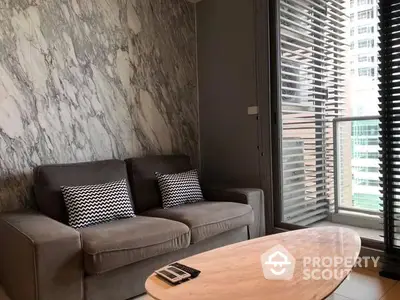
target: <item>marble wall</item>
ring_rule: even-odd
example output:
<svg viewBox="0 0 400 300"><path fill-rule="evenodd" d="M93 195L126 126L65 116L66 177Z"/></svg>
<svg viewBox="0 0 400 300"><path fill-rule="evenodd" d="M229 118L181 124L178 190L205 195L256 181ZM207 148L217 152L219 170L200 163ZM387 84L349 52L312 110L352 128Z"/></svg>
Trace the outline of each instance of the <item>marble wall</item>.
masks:
<svg viewBox="0 0 400 300"><path fill-rule="evenodd" d="M10 210L30 204L31 169L40 164L65 163L114 158L123 158L148 154L183 152L197 158L198 116L196 77L195 14L193 5L184 0L0 0L0 211Z"/></svg>

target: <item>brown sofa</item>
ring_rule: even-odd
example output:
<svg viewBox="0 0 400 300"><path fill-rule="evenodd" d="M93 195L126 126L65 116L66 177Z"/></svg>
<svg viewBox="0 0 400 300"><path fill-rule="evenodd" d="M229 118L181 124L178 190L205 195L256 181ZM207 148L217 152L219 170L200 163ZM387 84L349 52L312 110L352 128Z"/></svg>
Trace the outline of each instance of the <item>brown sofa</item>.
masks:
<svg viewBox="0 0 400 300"><path fill-rule="evenodd" d="M194 254L261 235L263 230L263 191L254 189L234 190L203 189L206 201L167 209L161 209L161 202L154 176L155 171L168 173L185 171L191 169L189 158L185 156L154 156L123 161L114 160L64 165L49 165L36 168L34 174L34 188L38 211L28 210L0 214L0 282L12 300L78 300L82 299L99 300L124 300L144 293L144 281L156 269L166 264ZM67 225L67 215L60 189L61 185L81 185L103 183L128 177L134 208L138 217L120 220L76 230Z"/></svg>

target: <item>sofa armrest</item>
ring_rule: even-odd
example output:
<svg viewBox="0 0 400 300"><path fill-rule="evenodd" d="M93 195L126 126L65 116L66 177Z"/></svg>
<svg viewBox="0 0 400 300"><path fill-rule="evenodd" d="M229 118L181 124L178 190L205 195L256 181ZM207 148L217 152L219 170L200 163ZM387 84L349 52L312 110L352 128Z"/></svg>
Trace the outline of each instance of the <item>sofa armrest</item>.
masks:
<svg viewBox="0 0 400 300"><path fill-rule="evenodd" d="M14 300L62 300L83 299L83 268L80 233L74 229L34 211L25 210L23 211L0 214L0 281L9 297Z"/></svg>
<svg viewBox="0 0 400 300"><path fill-rule="evenodd" d="M223 201L241 203L250 205L253 209L255 221L254 221L253 225L249 226L249 232L250 238L260 237L265 235L265 226L264 195L263 190L259 189L241 188L229 188L225 189L221 188L203 188L203 193L206 200L211 201Z"/></svg>

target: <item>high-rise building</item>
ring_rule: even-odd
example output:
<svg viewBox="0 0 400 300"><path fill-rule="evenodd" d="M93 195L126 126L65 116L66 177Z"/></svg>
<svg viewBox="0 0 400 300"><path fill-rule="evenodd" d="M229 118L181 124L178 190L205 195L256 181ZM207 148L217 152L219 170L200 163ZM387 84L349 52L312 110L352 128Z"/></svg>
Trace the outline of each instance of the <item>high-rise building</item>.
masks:
<svg viewBox="0 0 400 300"><path fill-rule="evenodd" d="M349 33L350 50L348 55L350 70L350 76L348 82L348 96L349 112L352 117L357 117L374 116L378 115L378 21L377 0L350 0L349 7L349 14L350 18ZM378 211L379 207L379 199L380 195L379 188L379 124L377 119L369 120L353 120L351 126L351 155L352 183L351 194L352 204L355 208Z"/></svg>

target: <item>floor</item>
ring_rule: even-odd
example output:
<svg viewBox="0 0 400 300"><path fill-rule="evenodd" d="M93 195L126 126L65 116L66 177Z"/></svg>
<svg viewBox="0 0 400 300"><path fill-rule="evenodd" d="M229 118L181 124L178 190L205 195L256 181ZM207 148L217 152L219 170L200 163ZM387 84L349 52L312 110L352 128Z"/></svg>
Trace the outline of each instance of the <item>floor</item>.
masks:
<svg viewBox="0 0 400 300"><path fill-rule="evenodd" d="M400 282L380 277L377 271L372 269L358 269L353 270L353 271L349 279L344 281L344 283L336 290L334 294L327 298L327 300L400 300ZM10 300L4 293L0 287L0 300ZM133 299L135 300L152 300L149 296L144 295Z"/></svg>
<svg viewBox="0 0 400 300"><path fill-rule="evenodd" d="M330 300L396 300L400 299L400 282L380 277L376 270L356 268L351 274L349 279L344 281L340 287L336 290L334 294L327 298Z"/></svg>

